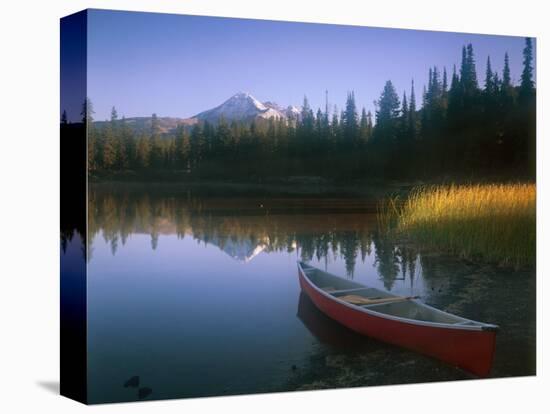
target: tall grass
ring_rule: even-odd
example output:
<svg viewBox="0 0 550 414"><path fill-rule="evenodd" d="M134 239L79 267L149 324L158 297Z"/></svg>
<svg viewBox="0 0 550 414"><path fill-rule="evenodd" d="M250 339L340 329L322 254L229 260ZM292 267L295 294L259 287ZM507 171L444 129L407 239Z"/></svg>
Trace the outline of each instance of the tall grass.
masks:
<svg viewBox="0 0 550 414"><path fill-rule="evenodd" d="M394 198L386 202L379 211L378 217L380 226L387 231L407 237L423 245L452 252L466 258L475 259L515 266L534 265L536 257L536 190L534 184L476 184L420 187L412 190L405 200Z"/></svg>

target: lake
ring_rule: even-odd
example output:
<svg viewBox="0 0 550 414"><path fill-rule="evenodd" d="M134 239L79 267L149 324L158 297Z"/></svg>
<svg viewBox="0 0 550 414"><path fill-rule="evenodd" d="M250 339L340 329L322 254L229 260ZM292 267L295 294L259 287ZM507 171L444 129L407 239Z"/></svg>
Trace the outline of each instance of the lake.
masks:
<svg viewBox="0 0 550 414"><path fill-rule="evenodd" d="M89 195L88 252L88 375L89 399L92 403L269 392L342 387L440 381L475 378L469 374L430 358L357 335L324 316L300 291L296 263L299 259L335 274L401 295L419 295L425 303L464 317L500 325L491 377L535 375L535 270L506 268L466 261L456 257L424 251L409 243L386 239L377 231L376 210L377 200L368 195L348 194L215 194L182 188L91 185ZM147 389L142 394L125 382L138 375L140 387Z"/></svg>

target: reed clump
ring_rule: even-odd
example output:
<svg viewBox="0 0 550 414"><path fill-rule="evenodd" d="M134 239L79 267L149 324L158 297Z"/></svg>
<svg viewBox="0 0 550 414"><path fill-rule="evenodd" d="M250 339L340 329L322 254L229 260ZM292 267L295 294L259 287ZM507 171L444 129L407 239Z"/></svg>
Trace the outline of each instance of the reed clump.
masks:
<svg viewBox="0 0 550 414"><path fill-rule="evenodd" d="M423 245L444 250L471 259L480 259L505 265L521 266L535 264L536 256L536 184L514 183L516 184L484 184L425 186L416 188L403 200L396 198L388 200L381 207L378 214L379 224L383 230L406 237Z"/></svg>

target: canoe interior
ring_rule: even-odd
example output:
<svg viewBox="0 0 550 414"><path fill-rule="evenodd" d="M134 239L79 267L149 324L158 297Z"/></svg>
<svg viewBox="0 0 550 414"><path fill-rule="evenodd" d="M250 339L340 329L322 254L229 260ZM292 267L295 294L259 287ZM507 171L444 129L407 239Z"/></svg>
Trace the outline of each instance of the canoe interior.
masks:
<svg viewBox="0 0 550 414"><path fill-rule="evenodd" d="M432 308L420 302L413 300L406 300L408 301L370 305L354 305L360 307L367 308L372 311L379 313L407 319L428 322L466 326L471 326L479 324L478 323ZM387 298L396 296L382 290L371 288L355 282L338 277L303 263L301 263L301 267L308 278L313 284L327 293L335 297L340 297L349 294L361 296L368 298Z"/></svg>

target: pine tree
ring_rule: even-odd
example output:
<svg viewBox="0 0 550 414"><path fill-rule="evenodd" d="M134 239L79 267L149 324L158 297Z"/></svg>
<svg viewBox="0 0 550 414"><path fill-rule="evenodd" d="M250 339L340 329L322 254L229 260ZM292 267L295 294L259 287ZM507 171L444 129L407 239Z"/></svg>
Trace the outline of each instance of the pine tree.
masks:
<svg viewBox="0 0 550 414"><path fill-rule="evenodd" d="M313 131L314 127L314 118L313 111L310 106L306 95L304 98L301 113L301 126L306 135L310 136Z"/></svg>
<svg viewBox="0 0 550 414"><path fill-rule="evenodd" d="M402 106L401 113L401 123L400 127L401 131L401 137L403 140L407 140L409 123L410 116L409 113L409 105L407 101L407 97L405 92L403 92Z"/></svg>
<svg viewBox="0 0 550 414"><path fill-rule="evenodd" d="M422 98L421 118L420 123L420 134L423 139L428 135L430 127L429 124L429 117L428 113L429 109L428 103L426 86L424 85L423 89Z"/></svg>
<svg viewBox="0 0 550 414"><path fill-rule="evenodd" d="M460 77L461 85L462 87L466 81L467 83L468 73L469 73L466 46L462 46L462 55L460 69Z"/></svg>
<svg viewBox="0 0 550 414"><path fill-rule="evenodd" d="M115 166L117 162L117 141L115 125L118 116L114 107L112 108L110 124L105 127L103 144L102 147L102 159L104 168L108 170L112 170Z"/></svg>
<svg viewBox="0 0 550 414"><path fill-rule="evenodd" d="M531 38L525 38L525 46L523 52L523 70L521 76L518 99L519 103L519 113L521 114L520 131L520 138L516 144L515 158L519 160L525 160L529 172L531 176L535 176L536 166L536 112L535 85L533 77L533 47Z"/></svg>
<svg viewBox="0 0 550 414"><path fill-rule="evenodd" d="M417 131L417 121L416 106L416 102L414 86L414 80L412 80L411 85L410 104L408 114L409 114L408 125L408 135L409 139L414 140L416 137Z"/></svg>
<svg viewBox="0 0 550 414"><path fill-rule="evenodd" d="M335 104L334 109L332 116L331 127L331 133L333 140L337 140L339 136L340 124L339 126L338 110L336 105Z"/></svg>
<svg viewBox="0 0 550 414"><path fill-rule="evenodd" d="M63 110L61 118L61 124L65 126L66 125L68 124L67 117L67 115L66 110Z"/></svg>
<svg viewBox="0 0 550 414"><path fill-rule="evenodd" d="M363 106L361 113L360 121L359 126L359 134L361 141L365 142L368 141L368 120L365 108Z"/></svg>
<svg viewBox="0 0 550 414"><path fill-rule="evenodd" d="M328 140L330 136L330 127L329 112L328 95L328 91L326 91L326 97L325 110L323 114L323 120L322 125L323 133L323 137L325 141L329 141Z"/></svg>
<svg viewBox="0 0 550 414"><path fill-rule="evenodd" d="M451 78L451 83L448 95L447 116L451 126L453 126L457 123L461 113L463 101L463 94L461 86L459 77L456 70L456 65L453 65L453 72Z"/></svg>
<svg viewBox="0 0 550 414"><path fill-rule="evenodd" d="M398 119L400 112L400 105L399 98L392 83L389 79L385 85L380 97L377 102L376 123L374 134L377 140L394 140L396 137L396 120Z"/></svg>
<svg viewBox="0 0 550 414"><path fill-rule="evenodd" d="M342 120L344 127L344 135L347 140L352 141L356 141L358 134L358 117L356 108L354 92L353 91L348 93L346 103L346 105Z"/></svg>
<svg viewBox="0 0 550 414"><path fill-rule="evenodd" d="M519 97L522 102L528 101L534 94L533 67L533 51L532 42L531 38L525 38L525 46L523 52L523 70L521 76L521 81L519 89Z"/></svg>
<svg viewBox="0 0 550 414"><path fill-rule="evenodd" d="M471 104L471 100L476 94L478 89L477 76L473 48L472 44L469 44L465 47L463 47L463 51L461 67L460 74L460 82L464 98L468 101L464 104Z"/></svg>
<svg viewBox="0 0 550 414"><path fill-rule="evenodd" d="M111 119L110 117L111 124L115 124L118 119L118 114L116 109L113 105L111 112Z"/></svg>
<svg viewBox="0 0 550 414"><path fill-rule="evenodd" d="M515 99L515 91L513 86L511 82L511 75L509 63L509 58L508 53L505 53L504 60L504 65L502 77L502 80L500 84L500 104L502 111L500 116L504 118L503 119L507 116L509 111L513 108Z"/></svg>
<svg viewBox="0 0 550 414"><path fill-rule="evenodd" d="M86 98L83 104L81 113L82 119L82 123L85 124L87 129L89 129L92 125L94 120L93 115L94 113L92 101L91 102L90 98Z"/></svg>
<svg viewBox="0 0 550 414"><path fill-rule="evenodd" d="M509 56L507 52L505 54L504 61L504 65L502 83L503 88L509 88L512 86L511 83L511 79L509 63Z"/></svg>
<svg viewBox="0 0 550 414"><path fill-rule="evenodd" d="M378 101L378 110L376 113L376 117L377 123L381 122L385 122L396 118L399 116L400 108L400 102L392 82L388 80L385 85L383 91L379 100Z"/></svg>
<svg viewBox="0 0 550 414"><path fill-rule="evenodd" d="M447 113L448 105L449 96L448 98L449 92L448 77L446 67L444 67L443 72L443 77L441 95L441 104L443 113L443 117L446 117Z"/></svg>
<svg viewBox="0 0 550 414"><path fill-rule="evenodd" d="M474 56L473 47L471 43L467 47L467 55L468 77L467 76L468 84L468 88L466 89L473 91L477 90L478 86L477 79L477 74L475 64L475 60Z"/></svg>

